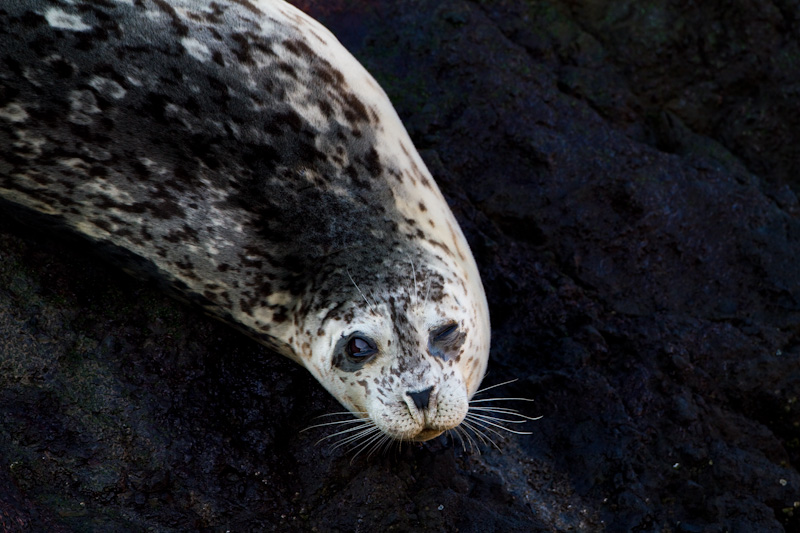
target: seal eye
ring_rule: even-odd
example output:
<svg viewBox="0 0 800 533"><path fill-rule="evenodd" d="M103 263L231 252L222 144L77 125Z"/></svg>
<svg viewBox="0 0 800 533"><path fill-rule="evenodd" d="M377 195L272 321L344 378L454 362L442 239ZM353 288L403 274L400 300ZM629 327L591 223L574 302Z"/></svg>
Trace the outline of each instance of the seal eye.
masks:
<svg viewBox="0 0 800 533"><path fill-rule="evenodd" d="M459 324L455 322L450 322L430 331L428 346L428 352L435 357L445 360L447 360L456 355L459 348L463 343L465 338L465 333L459 328Z"/></svg>
<svg viewBox="0 0 800 533"><path fill-rule="evenodd" d="M451 323L443 326L437 329L432 332L432 341L436 343L440 343L445 342L453 338L458 330L458 323Z"/></svg>
<svg viewBox="0 0 800 533"><path fill-rule="evenodd" d="M377 350L373 343L366 339L361 337L352 337L347 343L345 350L348 357L352 360L358 362L362 362L376 353Z"/></svg>

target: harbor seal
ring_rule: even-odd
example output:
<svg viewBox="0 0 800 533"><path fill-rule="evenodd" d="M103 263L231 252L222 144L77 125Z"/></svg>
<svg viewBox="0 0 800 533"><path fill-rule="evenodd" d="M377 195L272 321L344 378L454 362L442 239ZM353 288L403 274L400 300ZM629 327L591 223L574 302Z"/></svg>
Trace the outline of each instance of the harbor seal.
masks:
<svg viewBox="0 0 800 533"><path fill-rule="evenodd" d="M490 338L488 307L478 270L464 235L383 90L326 28L281 0L130 0L96 1L20 0L0 5L0 198L49 222L66 227L110 251L132 271L151 274L185 298L307 368L332 395L365 424L362 437L423 441L459 426L486 371Z"/></svg>

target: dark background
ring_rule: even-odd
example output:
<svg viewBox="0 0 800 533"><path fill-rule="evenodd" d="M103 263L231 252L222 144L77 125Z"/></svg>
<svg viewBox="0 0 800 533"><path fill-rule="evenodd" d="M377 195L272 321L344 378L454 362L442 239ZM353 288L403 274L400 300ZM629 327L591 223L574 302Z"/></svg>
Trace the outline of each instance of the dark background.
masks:
<svg viewBox="0 0 800 533"><path fill-rule="evenodd" d="M466 451L446 438L356 459L320 439L333 430L300 431L316 422L312 417L341 409L304 370L102 262L83 243L31 230L0 217L0 531L491 531L800 532L800 205L797 198L800 157L800 4L795 0L509 1L428 0L393 2L306 0L295 3L326 24L368 68L385 88L466 232L483 275L493 319L492 363L485 384L519 379L496 394L536 399L514 406L541 420L527 424L530 436L495 437L496 445Z"/></svg>

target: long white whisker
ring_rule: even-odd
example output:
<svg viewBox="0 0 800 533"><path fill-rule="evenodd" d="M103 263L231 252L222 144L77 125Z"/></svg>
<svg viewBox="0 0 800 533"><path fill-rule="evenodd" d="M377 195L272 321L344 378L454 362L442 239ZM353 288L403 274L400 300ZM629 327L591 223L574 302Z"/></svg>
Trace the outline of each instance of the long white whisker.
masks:
<svg viewBox="0 0 800 533"><path fill-rule="evenodd" d="M362 427L360 432L343 439L335 444L332 448L334 450L372 436L375 433L380 431L377 427L373 426Z"/></svg>
<svg viewBox="0 0 800 533"><path fill-rule="evenodd" d="M352 424L363 423L365 420L358 418L353 418L349 419L322 423L316 424L305 428L299 431L300 433L308 431L315 428L335 425Z"/></svg>
<svg viewBox="0 0 800 533"><path fill-rule="evenodd" d="M492 441L485 434L468 421L464 420L462 423L467 429L473 432L478 440L483 444L488 444Z"/></svg>
<svg viewBox="0 0 800 533"><path fill-rule="evenodd" d="M480 449L476 441L475 440L466 428L462 430L464 435L467 439L469 444L470 451L471 453L474 449L479 455L480 453Z"/></svg>
<svg viewBox="0 0 800 533"><path fill-rule="evenodd" d="M528 420L520 419L515 420L481 414L479 413L472 413L472 417L475 419L479 419L489 421L493 421L499 423L503 422L517 424L523 424L528 422Z"/></svg>
<svg viewBox="0 0 800 533"><path fill-rule="evenodd" d="M477 413L475 414L487 413L491 413L514 416L518 417L525 420L517 420L509 421L515 423L524 423L527 421L537 421L544 417L541 415L537 417L531 417L520 413L514 409L483 407L471 407L469 411L473 412L478 411L482 413Z"/></svg>
<svg viewBox="0 0 800 533"><path fill-rule="evenodd" d="M356 457L360 454L372 444L377 440L381 439L386 436L377 427L374 429L378 430L378 434L369 436L369 438L365 438L365 442L356 445L352 448L348 450L348 453L358 448L358 450L351 459L351 465Z"/></svg>
<svg viewBox="0 0 800 533"><path fill-rule="evenodd" d="M362 423L350 428L343 429L332 434L325 436L320 440L325 440L331 438L341 435L354 432L371 426L370 424L360 420L358 421Z"/></svg>
<svg viewBox="0 0 800 533"><path fill-rule="evenodd" d="M500 424L491 421L486 417L482 417L478 415L468 413L467 416L471 422L480 426L487 430L499 434L488 426L490 426L501 429L507 432L520 435L529 435L533 432L524 432L510 429Z"/></svg>
<svg viewBox="0 0 800 533"><path fill-rule="evenodd" d="M519 380L516 378L511 380L510 380L497 384L486 387L477 391L476 391L475 395L485 392L494 388L506 385L514 382Z"/></svg>
<svg viewBox="0 0 800 533"><path fill-rule="evenodd" d="M371 447L367 455L368 458L372 456L375 452L380 453L382 449L388 445L390 448L392 439L384 434L382 439L377 440Z"/></svg>
<svg viewBox="0 0 800 533"><path fill-rule="evenodd" d="M353 278L350 274L348 269L346 266L346 272L350 280L369 307L374 314L379 315L373 306L366 297L360 288L356 283Z"/></svg>
<svg viewBox="0 0 800 533"><path fill-rule="evenodd" d="M521 401L534 402L535 400L528 398L514 398L516 397L508 398L503 398L500 397L496 398L491 398L479 399L475 400L475 399L469 401L470 404L475 403L482 403L496 401Z"/></svg>
<svg viewBox="0 0 800 533"><path fill-rule="evenodd" d="M491 428L491 424L481 421L472 419L471 422L473 425L481 427L484 430L497 436L503 439L504 435L492 427ZM507 431L511 431L501 426L496 426ZM495 444L499 451L500 448Z"/></svg>
<svg viewBox="0 0 800 533"><path fill-rule="evenodd" d="M372 289L370 287L369 289L370 295L374 303L377 305L378 299L376 298L374 293Z"/></svg>
<svg viewBox="0 0 800 533"><path fill-rule="evenodd" d="M462 446L462 450L466 452L465 444L461 436L458 431L458 427L447 430L446 429L446 433L453 443L454 447L457 445L456 438L457 437L459 442Z"/></svg>
<svg viewBox="0 0 800 533"><path fill-rule="evenodd" d="M412 271L414 284L415 304L419 304L417 285L417 281L415 268L413 260L414 259L410 260Z"/></svg>
<svg viewBox="0 0 800 533"><path fill-rule="evenodd" d="M492 406L470 406L469 409L471 411L483 411L501 413L519 414L519 411L517 409L511 408ZM523 414L519 416L524 416Z"/></svg>
<svg viewBox="0 0 800 533"><path fill-rule="evenodd" d="M339 412L335 412L323 414L313 417L315 418L319 418L331 416L342 415L357 415L361 414L365 415L369 414L367 412L355 411L343 411Z"/></svg>
<svg viewBox="0 0 800 533"><path fill-rule="evenodd" d="M500 450L499 446L487 435L482 431L476 427L472 424L465 420L461 423L464 425L475 434L475 436L479 439L481 443L486 444L490 444L497 449Z"/></svg>
<svg viewBox="0 0 800 533"><path fill-rule="evenodd" d="M373 427L368 424L364 424L358 426L349 428L326 436L319 439L316 444L318 444L326 440L340 436L346 435L346 437L336 443L331 449L335 449L342 445L354 439L357 440L365 433L372 433Z"/></svg>
<svg viewBox="0 0 800 533"><path fill-rule="evenodd" d="M431 284L431 279L432 278L428 277L426 287L426 291L423 306L423 310L427 305L428 300Z"/></svg>
<svg viewBox="0 0 800 533"><path fill-rule="evenodd" d="M456 435L461 443L462 449L465 453L467 450L467 442L469 445L469 451L472 452L473 450L473 445L472 438L464 427L458 426L454 430L455 435Z"/></svg>

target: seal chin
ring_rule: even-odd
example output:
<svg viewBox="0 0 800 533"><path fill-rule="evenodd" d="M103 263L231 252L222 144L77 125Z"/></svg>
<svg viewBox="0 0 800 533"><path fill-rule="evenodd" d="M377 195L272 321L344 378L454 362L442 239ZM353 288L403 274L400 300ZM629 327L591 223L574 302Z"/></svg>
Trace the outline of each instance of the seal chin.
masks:
<svg viewBox="0 0 800 533"><path fill-rule="evenodd" d="M444 430L425 428L415 435L410 440L417 442L421 442L425 441L430 440L437 437L442 434Z"/></svg>

